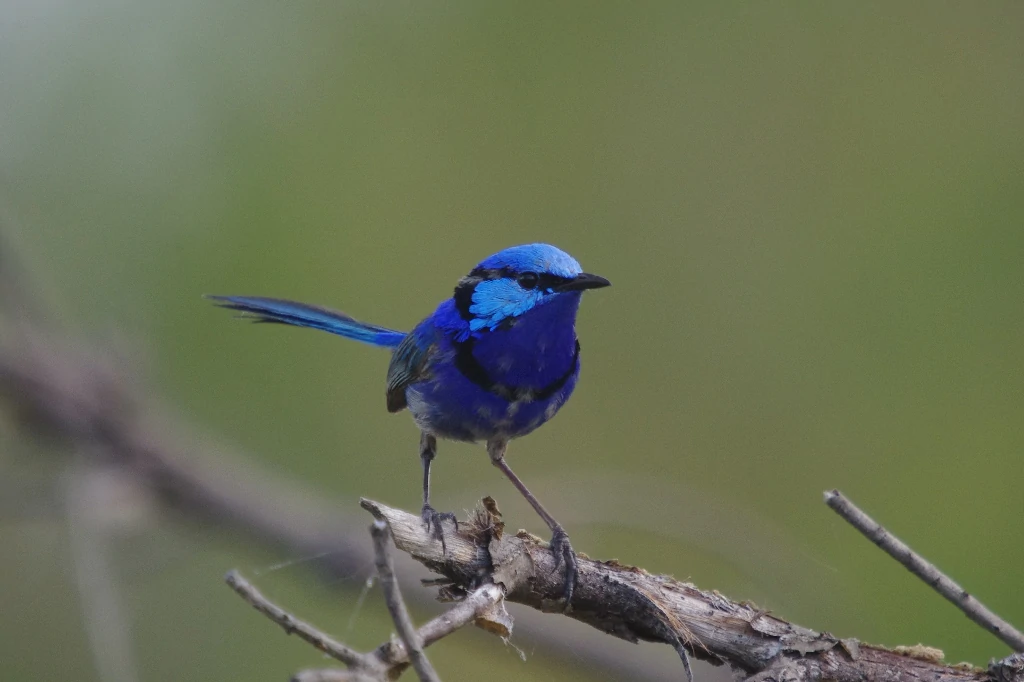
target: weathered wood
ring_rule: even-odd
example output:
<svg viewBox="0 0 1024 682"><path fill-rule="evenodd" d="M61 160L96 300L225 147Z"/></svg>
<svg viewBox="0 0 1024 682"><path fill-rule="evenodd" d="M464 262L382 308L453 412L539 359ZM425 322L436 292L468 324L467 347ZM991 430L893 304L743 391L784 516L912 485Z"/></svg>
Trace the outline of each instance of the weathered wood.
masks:
<svg viewBox="0 0 1024 682"><path fill-rule="evenodd" d="M597 561L579 554L579 578L571 606L564 614L612 635L634 642L644 640L685 647L693 656L717 664L727 664L757 682L813 682L832 679L841 682L1024 682L1024 675L1010 668L984 669L943 664L941 651L924 647L909 647L891 650L802 628L749 603L740 603L667 576L656 575L615 561ZM364 499L361 506L391 526L396 546L453 583L448 589L468 589L482 580L492 579L506 591L506 599L552 613L562 613L563 574L543 541L525 532L507 533L493 501L486 497L474 516L456 530L447 523L444 528L445 547L427 531L418 515Z"/></svg>

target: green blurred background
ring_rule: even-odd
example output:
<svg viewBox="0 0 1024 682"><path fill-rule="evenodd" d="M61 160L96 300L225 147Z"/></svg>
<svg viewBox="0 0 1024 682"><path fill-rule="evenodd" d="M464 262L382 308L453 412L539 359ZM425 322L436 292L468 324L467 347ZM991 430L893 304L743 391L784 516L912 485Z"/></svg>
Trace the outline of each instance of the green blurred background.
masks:
<svg viewBox="0 0 1024 682"><path fill-rule="evenodd" d="M236 324L199 298L205 292L275 295L325 304L381 324L409 329L480 259L508 245L542 239L560 246L615 285L585 298L579 322L584 369L578 392L556 420L510 449L511 464L566 525L578 550L686 578L814 628L890 645L924 642L976 664L1009 652L824 508L821 491L836 486L1008 619L1024 627L1024 344L1024 132L1024 6L1019 3L558 3L158 2L49 0L0 4L0 191L27 253L69 324L103 345L116 337L144 350L151 385L196 425L246 449L260 465L340 496L368 496L412 509L418 504L417 434L410 419L383 410L385 354L319 333ZM166 522L115 545L139 680L277 680L325 660L250 611L219 582L225 569L239 566L278 601L360 648L382 641L391 630L376 589L352 618L367 571L340 585L323 585L301 564L269 571L281 558L239 541ZM0 522L0 669L5 679L96 679L72 574L67 520L59 514L21 514L11 504ZM446 680L602 679L571 656L557 660L528 649L526 662L492 637L462 632L439 645L433 659ZM545 530L477 447L444 443L435 473L436 507L462 510L486 493L496 496L511 525ZM23 491L52 494L62 459L7 432L0 453L0 475ZM672 663L672 651L646 644L648 655Z"/></svg>

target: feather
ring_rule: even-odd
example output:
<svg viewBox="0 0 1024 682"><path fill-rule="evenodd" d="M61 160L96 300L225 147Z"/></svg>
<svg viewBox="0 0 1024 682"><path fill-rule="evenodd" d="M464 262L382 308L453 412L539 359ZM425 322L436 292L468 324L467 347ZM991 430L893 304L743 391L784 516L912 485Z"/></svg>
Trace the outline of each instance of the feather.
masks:
<svg viewBox="0 0 1024 682"><path fill-rule="evenodd" d="M394 413L407 407L406 389L409 385L427 378L428 374L428 362L436 347L431 337L436 333L435 328L429 319L420 325L413 332L407 335L394 351L388 369L386 394L388 411Z"/></svg>
<svg viewBox="0 0 1024 682"><path fill-rule="evenodd" d="M266 323L277 323L323 330L340 336L376 346L391 348L397 348L407 335L402 332L358 321L341 312L318 306L280 299L261 297L227 296L208 295L218 306L241 312L245 316L251 316L255 322Z"/></svg>

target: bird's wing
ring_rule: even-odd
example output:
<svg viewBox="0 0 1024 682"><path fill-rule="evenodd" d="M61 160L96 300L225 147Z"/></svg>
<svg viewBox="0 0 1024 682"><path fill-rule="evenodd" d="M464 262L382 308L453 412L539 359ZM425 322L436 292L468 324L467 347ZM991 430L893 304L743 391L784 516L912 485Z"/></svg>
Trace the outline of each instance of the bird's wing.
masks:
<svg viewBox="0 0 1024 682"><path fill-rule="evenodd" d="M436 348L434 338L435 330L428 323L418 327L407 335L393 352L388 370L386 395L388 411L394 413L407 407L406 388L411 384L423 379L428 375L428 360Z"/></svg>

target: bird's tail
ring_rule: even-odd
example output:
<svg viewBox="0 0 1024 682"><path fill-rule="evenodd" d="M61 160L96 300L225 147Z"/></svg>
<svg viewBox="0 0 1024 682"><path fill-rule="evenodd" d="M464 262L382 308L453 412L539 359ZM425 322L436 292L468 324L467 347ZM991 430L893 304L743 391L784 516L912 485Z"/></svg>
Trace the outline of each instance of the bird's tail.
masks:
<svg viewBox="0 0 1024 682"><path fill-rule="evenodd" d="M358 321L341 312L322 307L286 300L262 297L228 296L207 295L219 306L241 312L243 316L250 317L256 322L286 324L323 330L340 336L376 346L391 348L397 347L406 334L402 332Z"/></svg>

